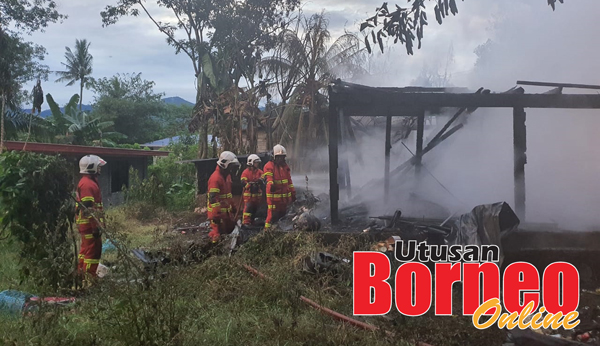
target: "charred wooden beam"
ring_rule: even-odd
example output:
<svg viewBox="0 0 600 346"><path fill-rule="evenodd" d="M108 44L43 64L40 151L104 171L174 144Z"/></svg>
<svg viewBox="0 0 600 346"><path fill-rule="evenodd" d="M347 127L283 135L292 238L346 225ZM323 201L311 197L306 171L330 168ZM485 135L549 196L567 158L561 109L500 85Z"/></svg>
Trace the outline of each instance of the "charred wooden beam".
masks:
<svg viewBox="0 0 600 346"><path fill-rule="evenodd" d="M337 103L334 96L330 97L328 122L329 138L328 142L329 150L329 167L330 189L330 205L331 223L334 224L338 223L339 219L338 208L339 193L338 178L338 144L339 138L338 119L340 115L338 112ZM340 114L342 110L339 110Z"/></svg>
<svg viewBox="0 0 600 346"><path fill-rule="evenodd" d="M421 156L424 155L453 134L461 128L463 127L463 124L458 124L452 128L443 135L435 142L431 142L424 148ZM416 156L413 156L412 158L406 161L392 171L391 174L392 176L397 174L401 172L405 169L412 166L416 163Z"/></svg>
<svg viewBox="0 0 600 346"><path fill-rule="evenodd" d="M467 108L460 108L453 116L443 127L434 137L429 143L432 143L438 140L450 126L466 109Z"/></svg>
<svg viewBox="0 0 600 346"><path fill-rule="evenodd" d="M417 122L417 126L416 159L415 165L416 167L416 175L420 175L421 166L423 151L423 141L424 129L425 113L423 110L419 116L418 115Z"/></svg>
<svg viewBox="0 0 600 346"><path fill-rule="evenodd" d="M338 110L339 114L340 114L337 119L338 137L338 182L339 190L342 191L346 189L345 171L345 167L344 163L345 155L344 136L345 138L344 127L344 122L343 109Z"/></svg>
<svg viewBox="0 0 600 346"><path fill-rule="evenodd" d="M385 148L385 156L384 179L384 201L387 203L389 200L389 184L390 162L391 138L391 127L392 117L388 116L386 120Z"/></svg>
<svg viewBox="0 0 600 346"><path fill-rule="evenodd" d="M523 108L514 108L513 113L513 133L514 155L514 195L516 212L519 218L524 221L526 212L525 205L526 196L525 183L525 165L527 161L526 154L526 127L525 123L526 119L526 114Z"/></svg>
<svg viewBox="0 0 600 346"><path fill-rule="evenodd" d="M600 85L575 84L569 83L562 83L546 82L524 81L517 81L517 85L543 86L550 87L564 88L568 88L589 89L600 90Z"/></svg>
<svg viewBox="0 0 600 346"><path fill-rule="evenodd" d="M424 109L441 108L491 108L548 108L571 109L600 109L600 95L562 94L519 94L515 93L479 94L407 93L389 93L377 91L370 91L363 94L347 93L337 95L344 106L347 116L396 116L412 114ZM402 109L401 113L397 109Z"/></svg>

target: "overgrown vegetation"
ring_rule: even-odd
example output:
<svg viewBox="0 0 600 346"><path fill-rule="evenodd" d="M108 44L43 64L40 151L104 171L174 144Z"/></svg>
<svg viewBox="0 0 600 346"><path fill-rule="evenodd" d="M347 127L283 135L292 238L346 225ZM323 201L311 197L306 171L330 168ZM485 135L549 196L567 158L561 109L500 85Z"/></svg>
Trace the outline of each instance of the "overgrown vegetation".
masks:
<svg viewBox="0 0 600 346"><path fill-rule="evenodd" d="M193 164L182 164L177 161L195 159L197 151L197 140L192 136L182 136L179 142L170 144L165 150L171 151L168 157L160 158L148 168L148 177L142 180L134 169L129 170L130 180L129 187L124 189L127 206L131 212L141 219L151 219L159 208L170 212L179 211L190 211L195 209L196 188L195 184L196 178L196 171Z"/></svg>
<svg viewBox="0 0 600 346"><path fill-rule="evenodd" d="M6 152L0 155L0 234L5 240L9 235L17 242L20 249L21 273L24 279L32 279L39 288L55 290L62 288L72 287L75 254L73 238L71 232L75 207L70 195L74 189L71 171L63 158L30 153Z"/></svg>
<svg viewBox="0 0 600 346"><path fill-rule="evenodd" d="M454 345L500 345L505 337L502 331L492 329L480 331L474 329L468 317L435 317L432 313L416 318L404 318L392 312L390 320L374 317L361 319L391 333L365 331L337 321L304 304L300 299L302 295L326 307L347 315L352 316L352 268L348 265L339 265L336 272L314 274L302 271L304 258L316 251L325 251L343 258L350 258L353 250L367 250L370 244L363 239L347 236L334 245L327 245L318 233L262 233L249 241L231 258L219 254L218 249L195 251L214 254L200 263L191 263L176 257L177 263L158 266L153 280L127 283L121 280L117 273L113 273L82 297L74 309L51 309L52 315L40 314L17 321L4 320L0 325L0 340L10 344L79 345L246 345L251 344L286 345L414 345L416 341L428 342L435 346ZM173 249L189 241L199 239L171 235L172 243L162 245ZM271 279L261 279L248 272L241 264L248 264L265 274ZM454 308L458 310L461 302L457 291ZM114 224L113 230L122 229L121 224ZM126 264L118 264L123 272ZM146 245L151 244L151 238L147 238Z"/></svg>

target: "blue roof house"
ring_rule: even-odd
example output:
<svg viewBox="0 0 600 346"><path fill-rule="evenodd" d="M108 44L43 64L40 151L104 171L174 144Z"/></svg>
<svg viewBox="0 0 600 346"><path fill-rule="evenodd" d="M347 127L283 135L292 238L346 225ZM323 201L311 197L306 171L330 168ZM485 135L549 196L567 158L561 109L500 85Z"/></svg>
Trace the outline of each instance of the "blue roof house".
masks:
<svg viewBox="0 0 600 346"><path fill-rule="evenodd" d="M175 137L166 138L155 141L148 143L143 144L140 146L149 148L152 150L157 150L169 146L167 145L178 143L180 140L180 136L173 136ZM212 135L208 135L208 141L209 145L211 143L213 139ZM198 138L198 135L197 134L189 137L193 137L197 142ZM216 139L218 147L220 144L218 140L218 139Z"/></svg>

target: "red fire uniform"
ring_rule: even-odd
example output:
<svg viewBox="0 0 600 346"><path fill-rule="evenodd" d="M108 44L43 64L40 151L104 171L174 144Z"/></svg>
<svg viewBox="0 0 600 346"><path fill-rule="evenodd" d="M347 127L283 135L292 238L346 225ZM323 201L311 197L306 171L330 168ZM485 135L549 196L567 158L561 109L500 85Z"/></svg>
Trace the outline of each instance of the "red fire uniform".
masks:
<svg viewBox="0 0 600 346"><path fill-rule="evenodd" d="M76 217L76 221L81 238L81 245L80 252L78 256L78 269L82 272L86 272L95 277L100 260L102 251L102 245L101 236L99 232L99 226L104 226L103 224L99 225L90 213L86 213L83 207L78 207L78 212ZM77 187L77 200L91 211L95 213L100 212L96 216L102 224L104 221L100 214L103 210L101 192L96 177L91 175L84 175L80 180Z"/></svg>
<svg viewBox="0 0 600 346"><path fill-rule="evenodd" d="M208 217L211 222L212 231L208 235L215 241L219 238L220 234L228 234L232 232L235 227L234 219L235 207L233 204L233 196L231 190L232 183L230 175L226 175L225 171L221 167L217 166L215 170L208 180L208 192L207 205Z"/></svg>
<svg viewBox="0 0 600 346"><path fill-rule="evenodd" d="M279 165L273 161L269 161L264 167L264 176L267 182L266 192L268 209L267 210L267 218L265 224L265 228L270 228L272 223L276 222L285 215L288 205L296 200L296 192L291 177L291 171L289 167L286 163Z"/></svg>
<svg viewBox="0 0 600 346"><path fill-rule="evenodd" d="M251 225L253 216L259 208L263 196L261 187L257 184L250 184L255 183L261 179L263 172L260 168L249 167L244 170L241 176L241 182L245 185L243 191L243 198L245 205L243 215L243 225Z"/></svg>

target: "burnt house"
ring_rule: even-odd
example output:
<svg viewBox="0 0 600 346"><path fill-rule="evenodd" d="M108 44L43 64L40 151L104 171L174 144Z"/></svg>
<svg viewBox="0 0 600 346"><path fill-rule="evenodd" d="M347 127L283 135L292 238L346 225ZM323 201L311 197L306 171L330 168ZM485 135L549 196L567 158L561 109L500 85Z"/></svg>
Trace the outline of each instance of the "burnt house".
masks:
<svg viewBox="0 0 600 346"><path fill-rule="evenodd" d="M353 117L384 117L386 122L385 145L384 150L385 160L380 164L384 171L384 200L388 202L390 181L413 169L416 176L421 175L422 157L464 126L455 122L461 115L473 113L479 108L507 108L507 116L512 116L513 124L514 174L514 203L518 217L524 221L526 213L525 178L525 166L527 162L526 108L549 109L600 109L600 94L563 94L564 88L600 90L600 86L591 85L523 81L517 81L516 85L542 86L555 88L541 93L526 93L523 87L517 86L503 92L495 92L482 88L476 91L463 88L387 87L373 87L345 82L338 79L329 85L329 106L328 129L330 205L332 224L340 221L338 206L340 192L344 191L351 196L351 179L345 154L353 144L347 129ZM410 117L416 119L416 151L411 159L394 168L390 166L392 117ZM442 109L452 111L453 115L441 129L428 143L424 143L424 132L427 114L434 114Z"/></svg>

